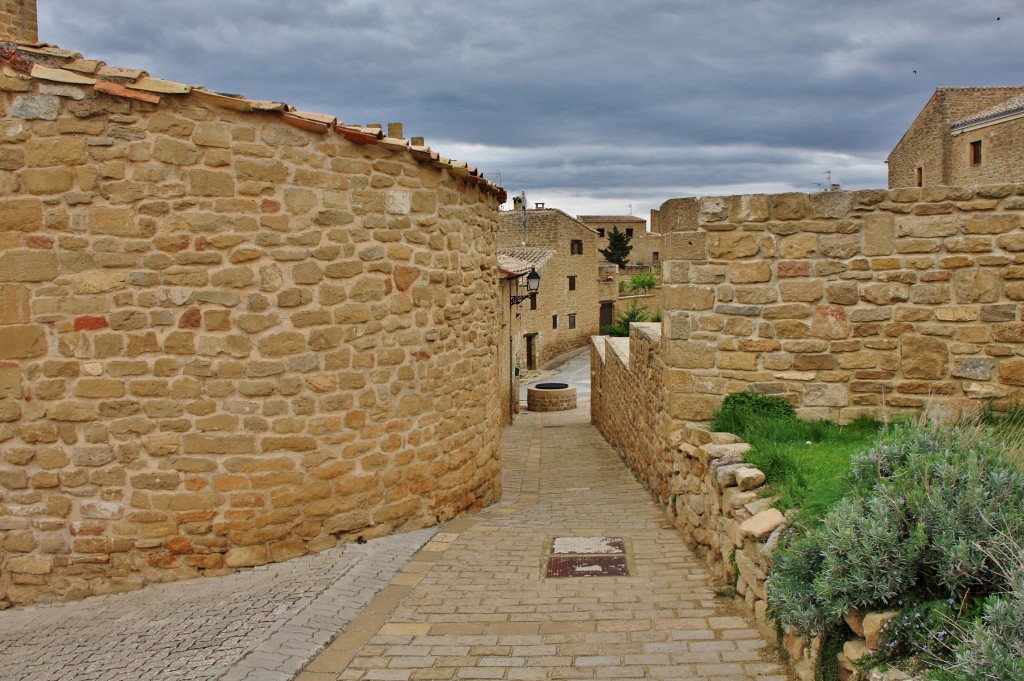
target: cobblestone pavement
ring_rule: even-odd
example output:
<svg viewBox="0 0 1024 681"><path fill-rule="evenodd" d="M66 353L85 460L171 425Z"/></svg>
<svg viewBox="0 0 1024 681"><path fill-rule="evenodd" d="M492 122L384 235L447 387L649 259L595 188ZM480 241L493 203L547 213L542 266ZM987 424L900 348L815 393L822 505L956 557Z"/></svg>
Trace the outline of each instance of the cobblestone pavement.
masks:
<svg viewBox="0 0 1024 681"><path fill-rule="evenodd" d="M177 680L271 681L291 679L388 583L437 529L428 529L369 541L364 545L351 544L286 562L223 576L152 586L132 593L95 597L71 603L0 612L0 677L6 681L106 680L131 681L146 679Z"/></svg>
<svg viewBox="0 0 1024 681"><path fill-rule="evenodd" d="M589 421L587 404L571 412L520 415L503 439L505 501L481 514L458 519L443 527L334 642L299 675L295 681L503 679L677 679L729 681L786 681L786 671L763 655L767 644L733 602L716 598L705 569ZM556 537L621 537L624 562L631 576L544 577ZM580 574L592 574L597 560L582 559Z"/></svg>

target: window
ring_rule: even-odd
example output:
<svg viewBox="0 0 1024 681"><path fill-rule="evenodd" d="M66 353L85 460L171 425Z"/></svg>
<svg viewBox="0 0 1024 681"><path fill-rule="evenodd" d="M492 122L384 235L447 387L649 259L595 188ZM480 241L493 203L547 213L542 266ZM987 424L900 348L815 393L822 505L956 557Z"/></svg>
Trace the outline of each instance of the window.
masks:
<svg viewBox="0 0 1024 681"><path fill-rule="evenodd" d="M558 327L558 316L559 315L556 314L552 315L552 329L557 329Z"/></svg>
<svg viewBox="0 0 1024 681"><path fill-rule="evenodd" d="M576 329L576 314L571 312L568 316L568 323L569 329Z"/></svg>
<svg viewBox="0 0 1024 681"><path fill-rule="evenodd" d="M660 261L660 253L657 251L653 251L652 256L652 261L656 263Z"/></svg>
<svg viewBox="0 0 1024 681"><path fill-rule="evenodd" d="M571 240L570 247L570 253L573 255L578 255L583 253L583 244L582 240Z"/></svg>
<svg viewBox="0 0 1024 681"><path fill-rule="evenodd" d="M597 231L598 235L601 239L605 237L605 230L602 228L598 228Z"/></svg>
<svg viewBox="0 0 1024 681"><path fill-rule="evenodd" d="M634 231L632 228L628 228L624 231L626 231L626 235L629 237L633 237L634 233Z"/></svg>
<svg viewBox="0 0 1024 681"><path fill-rule="evenodd" d="M577 279L576 275L568 275L568 291L576 291L576 279Z"/></svg>
<svg viewBox="0 0 1024 681"><path fill-rule="evenodd" d="M916 174L916 187L923 187L923 167L917 167L915 172Z"/></svg>
<svg viewBox="0 0 1024 681"><path fill-rule="evenodd" d="M970 161L971 165L980 165L982 162L982 140L978 140L970 143Z"/></svg>
<svg viewBox="0 0 1024 681"><path fill-rule="evenodd" d="M537 308L537 296L535 295L531 295L529 299L530 301L530 310L536 310Z"/></svg>

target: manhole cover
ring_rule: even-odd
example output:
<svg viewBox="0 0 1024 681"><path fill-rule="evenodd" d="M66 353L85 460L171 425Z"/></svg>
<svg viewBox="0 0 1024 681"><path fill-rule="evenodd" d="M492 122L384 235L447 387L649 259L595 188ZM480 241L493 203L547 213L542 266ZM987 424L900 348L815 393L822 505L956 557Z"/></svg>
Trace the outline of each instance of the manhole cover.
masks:
<svg viewBox="0 0 1024 681"><path fill-rule="evenodd" d="M596 555L604 554L625 554L625 546L623 538L617 537L557 537L553 540L551 554L558 554Z"/></svg>
<svg viewBox="0 0 1024 681"><path fill-rule="evenodd" d="M596 556L553 556L549 559L546 573L546 577L585 577L608 576L629 576L628 566L625 555L600 555Z"/></svg>

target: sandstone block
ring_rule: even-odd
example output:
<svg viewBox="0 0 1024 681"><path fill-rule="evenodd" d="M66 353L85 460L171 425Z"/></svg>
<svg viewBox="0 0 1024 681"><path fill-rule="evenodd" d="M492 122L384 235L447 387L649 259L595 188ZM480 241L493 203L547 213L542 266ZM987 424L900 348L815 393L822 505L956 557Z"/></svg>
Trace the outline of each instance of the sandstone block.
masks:
<svg viewBox="0 0 1024 681"><path fill-rule="evenodd" d="M43 218L42 203L37 199L19 198L13 199L0 200L0 233L13 231L20 232L34 231L43 228Z"/></svg>
<svg viewBox="0 0 1024 681"><path fill-rule="evenodd" d="M902 373L904 378L924 379L929 380L945 378L948 369L949 359L949 352L946 342L936 337L907 334L900 339L900 356Z"/></svg>
<svg viewBox="0 0 1024 681"><path fill-rule="evenodd" d="M758 541L764 541L777 528L786 523L785 517L778 509L770 508L759 513L740 524L739 529L743 536L751 537Z"/></svg>
<svg viewBox="0 0 1024 681"><path fill-rule="evenodd" d="M37 282L51 280L57 276L58 266L57 254L49 251L31 250L9 250L0 254L0 282Z"/></svg>
<svg viewBox="0 0 1024 681"><path fill-rule="evenodd" d="M707 310L713 307L715 299L715 289L711 286L683 285L672 285L666 287L665 296L666 305L669 309L682 310Z"/></svg>
<svg viewBox="0 0 1024 681"><path fill-rule="evenodd" d="M846 386L842 384L812 383L805 386L803 394L803 405L807 407L840 407L849 405L849 398Z"/></svg>
<svg viewBox="0 0 1024 681"><path fill-rule="evenodd" d="M872 612L865 615L863 619L863 627L866 646L871 650L877 650L879 647L879 635L882 628L888 621L900 614L900 611L886 611L882 612Z"/></svg>
<svg viewBox="0 0 1024 681"><path fill-rule="evenodd" d="M15 556L7 559L5 566L8 571L18 574L39 575L49 574L52 570L52 560L35 556Z"/></svg>
<svg viewBox="0 0 1024 681"><path fill-rule="evenodd" d="M750 233L738 233L729 232L725 233L712 233L707 236L707 251L710 258L731 260L736 259L753 257L759 253L761 248L760 239L758 235Z"/></svg>
<svg viewBox="0 0 1024 681"><path fill-rule="evenodd" d="M76 276L72 281L72 290L77 294L91 294L104 293L125 288L127 284L127 273L120 271L98 271L84 273Z"/></svg>
<svg viewBox="0 0 1024 681"><path fill-rule="evenodd" d="M772 205L772 211L774 219L779 220L795 220L807 217L808 211L808 198L806 194L793 192L774 195L769 197Z"/></svg>
<svg viewBox="0 0 1024 681"><path fill-rule="evenodd" d="M0 360L6 359L11 360L27 359L45 355L47 351L47 343L43 326L28 324L10 324L0 326Z"/></svg>
<svg viewBox="0 0 1024 681"><path fill-rule="evenodd" d="M132 211L126 208L92 207L86 210L86 227L91 233L125 237L138 235L138 231L133 218Z"/></svg>
<svg viewBox="0 0 1024 681"><path fill-rule="evenodd" d="M765 480L765 474L757 468L749 467L740 467L734 472L737 487L742 491L746 492L757 488L764 484ZM754 499L748 499L744 503L748 503Z"/></svg>
<svg viewBox="0 0 1024 681"><path fill-rule="evenodd" d="M88 162L86 138L82 137L66 137L64 138L32 139L27 142L26 153L26 160L29 166L34 168L45 167L62 167L82 165Z"/></svg>
<svg viewBox="0 0 1024 681"><path fill-rule="evenodd" d="M234 180L232 175L226 172L197 169L189 170L187 175L189 189L189 193L201 196L222 197L229 197L234 195Z"/></svg>

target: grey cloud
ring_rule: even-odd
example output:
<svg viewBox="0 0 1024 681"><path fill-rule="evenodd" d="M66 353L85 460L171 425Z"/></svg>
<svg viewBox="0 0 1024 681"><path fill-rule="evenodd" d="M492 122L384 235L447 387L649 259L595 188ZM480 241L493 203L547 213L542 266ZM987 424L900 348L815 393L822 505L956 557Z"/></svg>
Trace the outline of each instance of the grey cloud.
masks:
<svg viewBox="0 0 1024 681"><path fill-rule="evenodd" d="M260 98L284 100L304 110L328 112L354 123L403 121L408 135L421 135L446 155L457 155L443 144L481 155L461 157L488 171L501 170L503 184L590 196L647 194L650 188L782 187L811 188L825 170L838 171L844 186L882 186L885 182L884 157L937 86L1019 84L1019 50L1015 47L1024 23L1012 0L987 0L966 5L958 0L876 0L809 2L774 0L636 0L628 3L603 0L519 0L515 3L459 0L305 0L299 4L267 0L179 0L173 3L130 0L40 0L42 38L118 65L141 66L160 76Z"/></svg>

